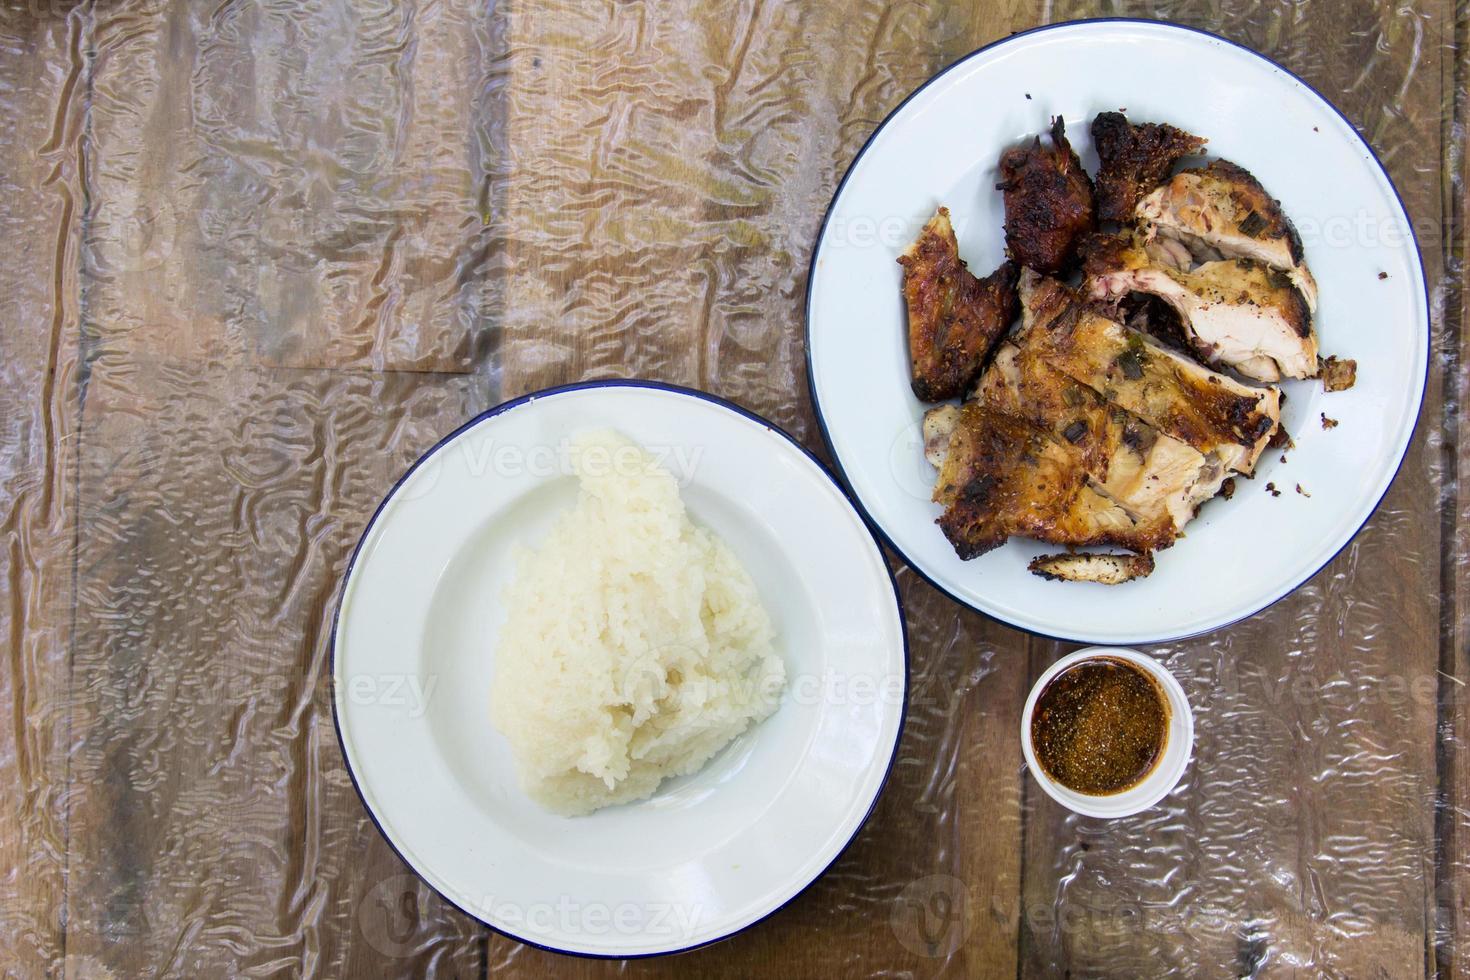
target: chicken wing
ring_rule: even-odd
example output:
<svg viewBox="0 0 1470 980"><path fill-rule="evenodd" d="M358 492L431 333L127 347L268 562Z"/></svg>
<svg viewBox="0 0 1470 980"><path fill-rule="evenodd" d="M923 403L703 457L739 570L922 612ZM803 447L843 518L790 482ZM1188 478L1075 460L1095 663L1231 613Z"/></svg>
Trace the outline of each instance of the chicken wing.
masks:
<svg viewBox="0 0 1470 980"><path fill-rule="evenodd" d="M1164 182L1179 159L1199 151L1206 140L1168 125L1147 123L1131 124L1121 112L1103 112L1096 116L1091 127L1091 134L1100 162L1095 188L1097 217L1101 220L1124 222L1132 220L1136 206L1142 197Z"/></svg>
<svg viewBox="0 0 1470 980"><path fill-rule="evenodd" d="M1136 216L1146 222L1150 233L1180 241L1211 259L1210 250L1224 257L1248 258L1284 272L1298 288L1311 311L1316 309L1317 287L1306 265L1300 237L1278 204L1247 170L1227 161L1218 160L1204 168L1181 171L1166 184L1146 196L1135 209Z"/></svg>
<svg viewBox="0 0 1470 980"><path fill-rule="evenodd" d="M1001 180L997 187L1004 192L1005 232L1008 253L1018 264L1047 273L1060 273L1073 262L1078 239L1095 225L1092 183L1066 138L1063 119L1056 117L1051 128L1052 147L1044 147L1039 136L1032 143L1007 149L998 161Z"/></svg>
<svg viewBox="0 0 1470 980"><path fill-rule="evenodd" d="M1083 246L1084 269L1092 296L1101 299L1119 299L1133 292L1152 294L1177 310L1187 343L1208 363L1230 367L1247 377L1266 382L1317 375L1318 346L1307 301L1286 274L1254 260L1239 258L1207 262L1187 271L1156 261L1148 251L1123 236L1092 235Z"/></svg>
<svg viewBox="0 0 1470 980"><path fill-rule="evenodd" d="M986 279L976 279L961 259L947 208L941 207L898 261L903 267L903 292L907 306L912 390L923 401L940 401L960 395L974 382L994 342L1015 320L1019 308L1016 291L1017 267L1007 260Z"/></svg>

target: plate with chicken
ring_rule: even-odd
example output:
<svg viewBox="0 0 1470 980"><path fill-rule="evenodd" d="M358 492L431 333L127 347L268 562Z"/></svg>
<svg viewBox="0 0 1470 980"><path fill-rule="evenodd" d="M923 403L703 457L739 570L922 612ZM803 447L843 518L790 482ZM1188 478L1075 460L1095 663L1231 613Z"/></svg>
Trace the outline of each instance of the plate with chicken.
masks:
<svg viewBox="0 0 1470 980"><path fill-rule="evenodd" d="M927 580L963 603L1027 631L1088 643L1156 643L1217 629L1262 610L1319 572L1366 523L1396 475L1419 415L1428 365L1429 304L1411 222L1387 173L1347 119L1308 84L1260 55L1208 33L1155 22L1111 20L1060 24L1012 36L968 56L930 80L889 115L855 158L826 215L813 257L807 296L808 375L823 434L853 497L894 550Z"/></svg>

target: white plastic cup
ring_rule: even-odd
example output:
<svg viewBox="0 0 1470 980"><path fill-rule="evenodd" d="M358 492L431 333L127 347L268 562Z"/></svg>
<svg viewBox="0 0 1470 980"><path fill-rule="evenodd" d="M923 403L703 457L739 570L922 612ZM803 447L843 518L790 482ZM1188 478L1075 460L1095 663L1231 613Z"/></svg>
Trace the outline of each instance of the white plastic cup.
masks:
<svg viewBox="0 0 1470 980"><path fill-rule="evenodd" d="M1030 691L1021 719L1021 741L1026 765L1046 793L1063 806L1083 815L1110 818L1132 815L1154 806L1177 785L1190 761L1193 743L1193 716L1187 697L1179 682L1155 659L1129 648L1090 647L1061 658L1041 675ZM1037 700L1048 683L1061 672L1080 662L1098 658L1109 658L1126 661L1140 667L1154 679L1168 702L1170 714L1163 756L1140 783L1125 791L1108 795L1080 794L1052 779L1037 762L1031 740L1031 722Z"/></svg>

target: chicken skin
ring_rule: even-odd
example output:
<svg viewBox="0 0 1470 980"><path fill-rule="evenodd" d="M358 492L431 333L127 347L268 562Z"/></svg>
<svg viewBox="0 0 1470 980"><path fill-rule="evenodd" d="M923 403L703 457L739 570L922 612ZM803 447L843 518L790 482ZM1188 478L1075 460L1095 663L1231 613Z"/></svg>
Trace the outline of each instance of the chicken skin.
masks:
<svg viewBox="0 0 1470 980"><path fill-rule="evenodd" d="M1208 363L1230 367L1246 377L1265 382L1316 376L1318 368L1318 346L1307 301L1286 274L1252 259L1236 258L1207 262L1186 271L1170 263L1167 251L1142 249L1125 237L1094 235L1084 245L1084 268L1091 294L1098 299L1118 299L1137 291L1163 299L1178 313L1187 344Z"/></svg>
<svg viewBox="0 0 1470 980"><path fill-rule="evenodd" d="M1008 148L1000 157L998 189L1004 191L1005 235L1008 255L1020 265L1053 275L1069 268L1075 257L1079 238L1095 226L1093 184L1065 136L1065 125L1059 116L1052 123L1050 148L1043 146L1039 136L1030 144Z"/></svg>
<svg viewBox="0 0 1470 980"><path fill-rule="evenodd" d="M1018 313L1016 266L1008 260L985 279L976 279L961 258L948 210L941 207L898 261L903 267L903 293L907 307L912 390L922 401L940 401L959 396L974 382L997 338L1011 325Z"/></svg>
<svg viewBox="0 0 1470 980"><path fill-rule="evenodd" d="M1096 116L1091 127L1091 133L1100 164L1095 186L1097 218L1104 221L1131 222L1139 200L1166 180L1179 159L1200 151L1206 140L1171 126L1151 123L1133 124L1120 112L1103 112Z"/></svg>

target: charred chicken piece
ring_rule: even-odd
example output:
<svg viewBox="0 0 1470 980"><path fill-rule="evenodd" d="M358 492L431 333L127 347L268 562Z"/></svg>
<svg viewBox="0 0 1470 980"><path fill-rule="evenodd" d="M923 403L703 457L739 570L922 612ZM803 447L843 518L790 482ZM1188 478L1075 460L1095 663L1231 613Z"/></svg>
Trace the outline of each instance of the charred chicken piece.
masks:
<svg viewBox="0 0 1470 980"><path fill-rule="evenodd" d="M1007 149L999 160L1000 183L996 186L1004 192L1005 232L1008 254L1019 264L1048 274L1064 271L1074 260L1078 239L1095 225L1092 183L1066 138L1062 118L1053 119L1050 147L1044 147L1039 136L1032 143Z"/></svg>
<svg viewBox="0 0 1470 980"><path fill-rule="evenodd" d="M1146 334L1173 350L1189 353L1193 351L1180 316L1172 306L1155 296L1134 292L1117 302L1118 318L1128 326Z"/></svg>
<svg viewBox="0 0 1470 980"><path fill-rule="evenodd" d="M1238 258L1207 262L1187 271L1170 266L1167 254L1159 259L1126 237L1094 235L1083 245L1084 269L1092 296L1101 299L1119 299L1133 292L1148 293L1165 301L1178 312L1188 345L1208 363L1230 367L1247 377L1266 382L1317 375L1318 347L1308 304L1287 274L1251 259Z"/></svg>
<svg viewBox="0 0 1470 980"><path fill-rule="evenodd" d="M1226 474L1221 461L1156 430L1142 420L1106 403L1096 392L1047 365L1035 352L1006 340L998 349L994 361L983 377L975 395L995 409L1016 415L1049 432L1055 441L1065 443L1076 452L1092 487L1140 521L1170 521L1177 531L1193 518L1198 506L1217 492Z"/></svg>
<svg viewBox="0 0 1470 980"><path fill-rule="evenodd" d="M912 390L923 401L940 401L961 395L976 379L994 342L1016 318L1018 307L1016 290L1017 268L1007 261L986 279L977 279L959 257L957 243L947 208L941 207L898 261L903 267L903 292L907 306Z"/></svg>
<svg viewBox="0 0 1470 980"><path fill-rule="evenodd" d="M1300 237L1278 204L1247 170L1227 161L1217 160L1205 168L1184 170L1140 201L1134 213L1159 237L1178 240L1201 258L1248 258L1285 273L1297 287L1311 310L1316 310L1317 286L1306 266Z"/></svg>
<svg viewBox="0 0 1470 980"><path fill-rule="evenodd" d="M1017 342L1035 351L1048 365L1098 393L1105 401L1138 417L1156 429L1208 455L1214 454L1227 469L1249 474L1280 423L1280 393L1276 388L1252 388L1169 350L1084 304L1074 291L1056 280L1026 273L1019 284L1024 318Z"/></svg>
<svg viewBox="0 0 1470 980"><path fill-rule="evenodd" d="M1155 569L1152 555L1064 553L1039 556L1027 565L1031 572L1048 580L1056 580L1116 585L1149 575Z"/></svg>
<svg viewBox="0 0 1470 980"><path fill-rule="evenodd" d="M1320 361L1320 371L1325 392L1335 392L1349 389L1355 386L1357 363L1354 359L1340 359L1335 356L1330 356Z"/></svg>
<svg viewBox="0 0 1470 980"><path fill-rule="evenodd" d="M1139 200L1166 180L1179 159L1200 151L1206 140L1169 125L1148 123L1133 124L1120 112L1103 112L1096 116L1090 129L1100 162L1096 183L1096 207L1098 220L1130 222Z"/></svg>
<svg viewBox="0 0 1470 980"><path fill-rule="evenodd" d="M1144 553L1171 544L1176 534L1171 520L1139 521L1091 487L1078 453L1042 428L973 400L958 409L933 497L946 508L937 522L961 558L968 560L1000 546L1013 534L1059 544L1083 546L1115 546Z"/></svg>

